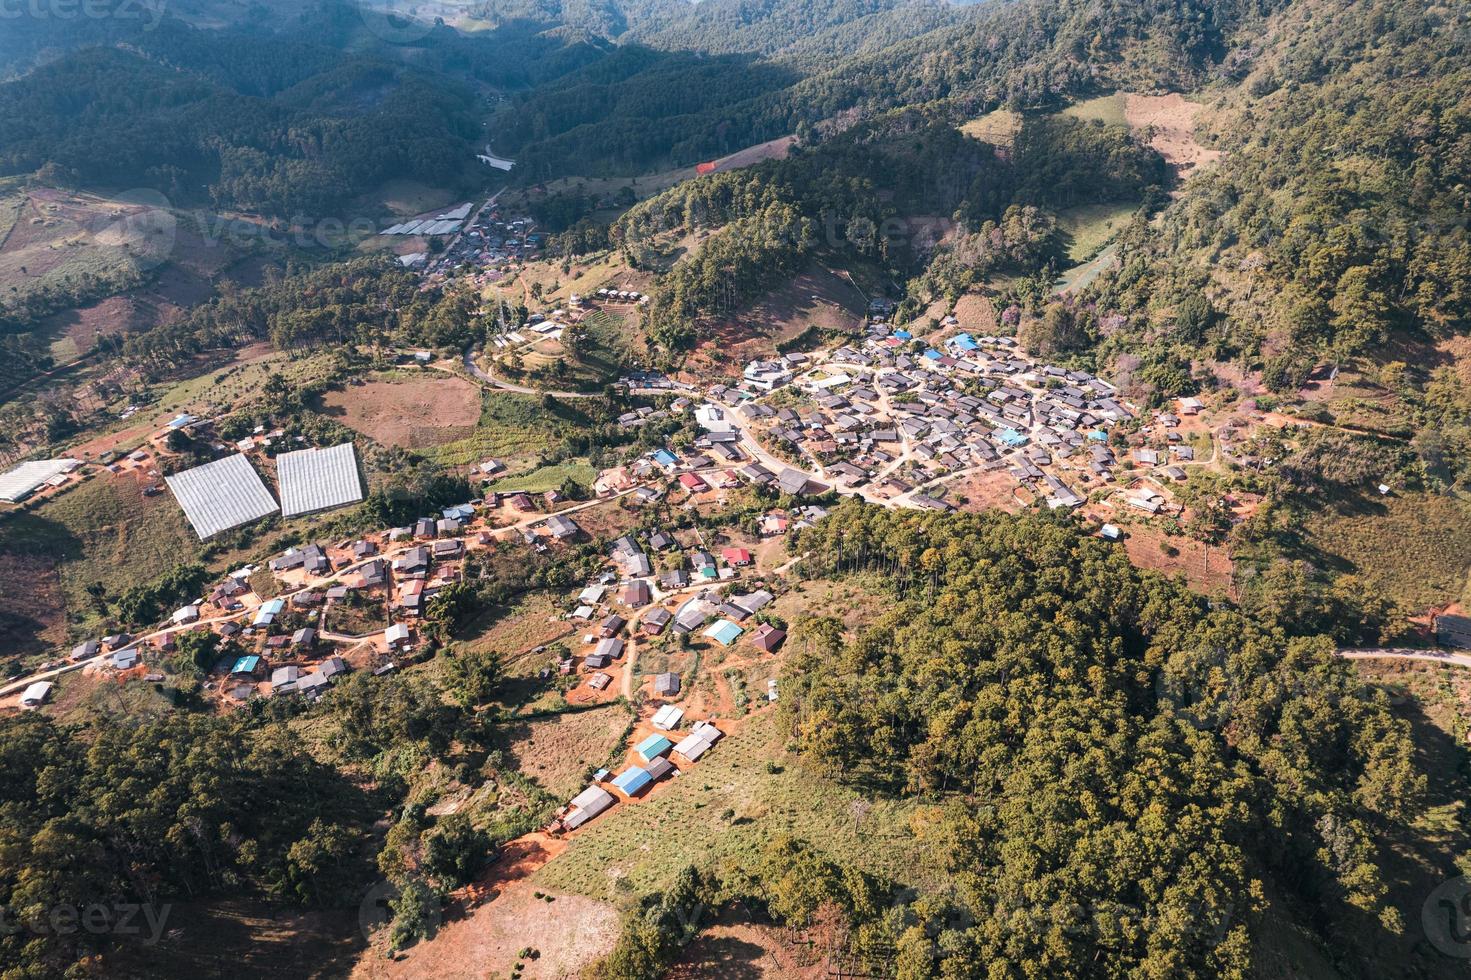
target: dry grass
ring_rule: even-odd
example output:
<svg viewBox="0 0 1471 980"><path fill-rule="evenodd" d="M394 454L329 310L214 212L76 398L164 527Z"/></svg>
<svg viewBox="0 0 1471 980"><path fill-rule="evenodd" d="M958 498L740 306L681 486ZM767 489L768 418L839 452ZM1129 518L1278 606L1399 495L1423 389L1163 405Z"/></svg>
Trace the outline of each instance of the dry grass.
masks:
<svg viewBox="0 0 1471 980"><path fill-rule="evenodd" d="M786 749L771 710L749 718L739 732L729 736L684 775L666 780L638 802L618 805L572 837L566 851L539 870L532 880L541 886L602 899L622 900L664 888L683 866L756 855L769 840L786 833L801 837L837 860L922 887L940 887L944 876L932 860L934 849L914 837L909 821L920 805L914 801L874 799L802 770Z"/></svg>
<svg viewBox="0 0 1471 980"><path fill-rule="evenodd" d="M383 444L414 449L443 445L470 436L481 416L481 393L478 386L462 378L437 372L420 378L401 380L374 380L349 385L344 389L323 394L321 412Z"/></svg>
<svg viewBox="0 0 1471 980"><path fill-rule="evenodd" d="M97 617L86 588L98 583L112 596L155 579L175 566L196 559L202 549L170 494L145 499L134 475L104 473L85 481L32 510L16 512L0 525L0 550L7 553L11 562L27 560L38 587L54 581L59 585L65 616L73 627L84 629ZM23 643L26 637L7 634L0 642L0 652L10 652L12 643Z"/></svg>
<svg viewBox="0 0 1471 980"><path fill-rule="evenodd" d="M625 705L614 703L601 707L512 724L507 731L510 755L519 771L533 779L555 797L569 799L586 786L587 771L605 765L623 745L623 737L633 717L632 710Z"/></svg>
<svg viewBox="0 0 1471 980"><path fill-rule="evenodd" d="M1302 531L1316 561L1337 571L1362 575L1404 608L1415 612L1444 606L1463 597L1471 564L1471 505L1450 496L1406 495L1360 502L1350 509L1320 508L1308 518Z"/></svg>

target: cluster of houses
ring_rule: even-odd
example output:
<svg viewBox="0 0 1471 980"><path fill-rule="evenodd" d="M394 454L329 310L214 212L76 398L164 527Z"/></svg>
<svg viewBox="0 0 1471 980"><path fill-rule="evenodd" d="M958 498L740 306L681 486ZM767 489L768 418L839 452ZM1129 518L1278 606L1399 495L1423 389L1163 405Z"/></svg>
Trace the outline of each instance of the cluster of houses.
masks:
<svg viewBox="0 0 1471 980"><path fill-rule="evenodd" d="M624 656L626 631L650 638L670 632L674 635L698 634L722 646L731 646L747 633L746 623L774 601L775 596L765 588L721 597L720 589L737 578L740 569L751 567L755 559L747 548L733 546L722 549L718 556L702 548L682 549L672 535L659 529L637 536L629 533L612 542L609 556L614 567L581 591L568 618L590 625L583 643L593 645L580 662L590 688L599 691L608 689L613 678L604 671ZM751 643L762 652L775 653L785 639L785 632L769 624L758 624L751 634ZM681 566L657 572L651 554L664 554L666 565L678 553ZM574 674L579 664L569 657L558 664L562 675ZM678 689L678 678L671 675L674 691ZM786 516L780 516L780 526L785 530ZM676 606L672 600L685 596Z"/></svg>
<svg viewBox="0 0 1471 980"><path fill-rule="evenodd" d="M1035 486L1053 507L1078 507L1086 498L1047 467L1056 459L1088 452L1087 468L1098 481L1112 481L1113 455L1108 446L1108 429L1134 415L1109 383L1086 372L1033 363L1008 337L975 337L959 332L938 346L928 346L886 323L873 323L863 341L838 348L815 367L804 361L756 362L746 372L765 380L783 378L806 396L804 405L777 409L751 401L735 409L760 426L774 445L812 460L843 490L865 486L883 474L880 489L891 496L910 493L916 506L945 507L941 501L914 491L921 485L960 470L1006 470L1020 483Z"/></svg>
<svg viewBox="0 0 1471 980"><path fill-rule="evenodd" d="M570 801L559 813L553 825L553 831L574 831L624 800L636 799L662 779L687 772L725 736L712 721L698 721L676 742L669 732L677 736L684 712L675 705L663 705L655 715L653 723L656 730L638 743L633 750L635 761L616 774L604 769L597 772L589 786Z"/></svg>

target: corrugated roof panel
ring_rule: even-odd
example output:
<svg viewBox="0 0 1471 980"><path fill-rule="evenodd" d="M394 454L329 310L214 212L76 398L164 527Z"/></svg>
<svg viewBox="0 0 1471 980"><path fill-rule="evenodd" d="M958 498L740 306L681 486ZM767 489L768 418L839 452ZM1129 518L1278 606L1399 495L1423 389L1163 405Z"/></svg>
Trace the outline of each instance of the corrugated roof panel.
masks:
<svg viewBox="0 0 1471 980"><path fill-rule="evenodd" d="M166 482L178 501L195 532L202 540L221 532L270 515L277 510L276 502L247 458L241 453L166 477Z"/></svg>
<svg viewBox="0 0 1471 980"><path fill-rule="evenodd" d="M23 499L54 477L69 471L79 465L77 460L66 458L23 463L0 476L0 500L17 502Z"/></svg>
<svg viewBox="0 0 1471 980"><path fill-rule="evenodd" d="M286 453L277 457L277 473L281 496L281 510L284 516L289 517L321 511L362 501L364 495L352 442L325 449L310 449Z"/></svg>

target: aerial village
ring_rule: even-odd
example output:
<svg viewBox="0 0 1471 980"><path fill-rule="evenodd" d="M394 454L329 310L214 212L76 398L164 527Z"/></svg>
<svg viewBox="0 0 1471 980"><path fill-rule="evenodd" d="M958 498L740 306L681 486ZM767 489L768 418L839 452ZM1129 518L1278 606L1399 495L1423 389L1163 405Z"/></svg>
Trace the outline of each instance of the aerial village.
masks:
<svg viewBox="0 0 1471 980"><path fill-rule="evenodd" d="M188 631L210 630L245 652L214 665L208 690L224 711L262 697L318 698L350 670L386 674L434 653L420 625L432 598L464 574L467 558L509 542L544 553L596 539L579 524L580 511L612 503L632 509L662 500L693 510L747 484L772 488L781 504L760 517L758 545L821 520L834 496L855 495L880 506L943 510L964 506L973 481L985 481L1020 500L1071 509L1087 507L1101 537L1118 539L1109 508L1131 508L1149 514L1179 511L1169 489L1196 460L1181 432L1202 407L1190 398L1123 431L1138 413L1105 379L1033 361L1008 337L972 336L952 316L926 341L888 323L887 310L876 306L859 334L834 349L792 353L748 363L738 380L699 388L652 374L627 375L621 383L654 403L624 413L618 423L631 429L674 414L692 418L700 434L683 453L667 445L600 472L590 500L576 503L551 492L499 491L360 537L300 545L257 566L236 569L148 633L96 636L8 689L7 704L30 709L47 702L56 675L78 669L155 683L165 680L158 664ZM785 638L784 622L769 613L797 559L759 560L753 547L708 545L701 536L657 530L616 536L606 548L604 570L566 594L559 615L565 642L530 652L547 654L540 675L562 684L569 705L625 698L641 707L624 768L601 770L558 814L551 831L569 834L618 803L642 798L659 782L690 771L732 728L704 699L688 699L687 679L674 672L640 673L639 645L686 636L756 657L775 657ZM264 454L281 433L259 431L233 445L215 445L224 457L148 484L144 494L171 493L201 541L276 513L289 518L351 506L365 497L353 443ZM149 447L87 465L71 458L27 463L0 477L0 499L13 502L54 492L98 472L141 469L158 476ZM638 294L606 287L576 302L574 312L640 301ZM153 455L176 429L209 437L211 421L181 414L155 435ZM501 462L487 458L473 472L486 484L505 475ZM766 706L779 698L774 678L750 701ZM279 500L261 479L257 467L274 466ZM560 323L560 310L531 324Z"/></svg>

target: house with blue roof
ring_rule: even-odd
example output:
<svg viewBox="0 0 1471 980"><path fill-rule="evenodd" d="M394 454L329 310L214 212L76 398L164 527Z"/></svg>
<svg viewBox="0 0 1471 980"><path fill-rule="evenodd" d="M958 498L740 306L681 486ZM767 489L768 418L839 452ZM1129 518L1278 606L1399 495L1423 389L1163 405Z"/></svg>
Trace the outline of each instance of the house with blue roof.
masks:
<svg viewBox="0 0 1471 980"><path fill-rule="evenodd" d="M979 349L979 344L967 333L962 333L950 339L949 343L958 350L966 352L971 352Z"/></svg>
<svg viewBox="0 0 1471 980"><path fill-rule="evenodd" d="M939 360L943 355L937 350L933 348L929 348L923 353L923 357L930 360Z"/></svg>
<svg viewBox="0 0 1471 980"><path fill-rule="evenodd" d="M247 655L239 658L235 661L229 672L231 676L240 675L254 676L260 667L262 657L255 655Z"/></svg>
<svg viewBox="0 0 1471 980"><path fill-rule="evenodd" d="M651 762L672 750L673 744L668 738L663 735L655 733L647 737L635 747L635 753L646 762Z"/></svg>
<svg viewBox="0 0 1471 980"><path fill-rule="evenodd" d="M1003 443L1011 447L1019 447L1025 445L1028 440L1026 436L1014 428L1008 428L1003 430L999 433L999 437Z"/></svg>
<svg viewBox="0 0 1471 980"><path fill-rule="evenodd" d="M660 449L653 454L652 458L655 463L661 467L667 469L674 467L678 464L678 458L667 449Z"/></svg>
<svg viewBox="0 0 1471 980"><path fill-rule="evenodd" d="M613 780L612 785L627 796L634 796L652 784L653 780L649 772L642 768L635 766L626 770Z"/></svg>
<svg viewBox="0 0 1471 980"><path fill-rule="evenodd" d="M252 626L256 627L269 626L274 620L283 610L285 605L285 599L277 597L262 604L259 608L252 622Z"/></svg>
<svg viewBox="0 0 1471 980"><path fill-rule="evenodd" d="M714 640L722 646L730 646L736 642L743 633L742 628L729 620L720 619L705 631L704 635Z"/></svg>
<svg viewBox="0 0 1471 980"><path fill-rule="evenodd" d="M906 341L913 339L913 334L906 330L897 330L892 334L897 339Z"/></svg>

